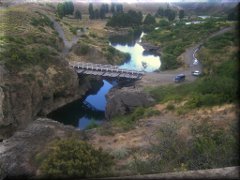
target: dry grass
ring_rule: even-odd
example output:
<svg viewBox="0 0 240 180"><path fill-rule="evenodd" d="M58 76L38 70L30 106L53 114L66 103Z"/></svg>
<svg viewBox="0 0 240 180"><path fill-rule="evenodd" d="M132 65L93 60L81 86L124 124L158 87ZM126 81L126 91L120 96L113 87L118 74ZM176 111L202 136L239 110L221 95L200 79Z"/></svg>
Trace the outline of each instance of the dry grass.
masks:
<svg viewBox="0 0 240 180"><path fill-rule="evenodd" d="M177 123L179 127L177 134L181 140L187 140L192 138L191 130L191 126L194 125L200 124L205 121L207 121L214 124L216 128L229 128L232 123L237 122L237 110L236 105L230 104L219 106L215 106L211 108L203 108L196 110L194 110L180 117L175 114L175 115L171 112L166 111L166 105L156 105L155 108L161 110L162 114L154 117L140 120L138 124L135 127L135 128L127 132L119 133L109 136L102 135L97 132L99 131L94 131L94 133L90 133L91 135L89 141L92 144L96 147L101 147L106 150L114 154L119 153L120 155L125 153L122 158L117 158L117 162L116 169L120 171L117 173L129 173L125 168L134 158L134 156L141 160L145 160L152 154L148 154L147 149L151 147L152 144L158 143L157 133L159 128L164 124L169 123L167 124Z"/></svg>

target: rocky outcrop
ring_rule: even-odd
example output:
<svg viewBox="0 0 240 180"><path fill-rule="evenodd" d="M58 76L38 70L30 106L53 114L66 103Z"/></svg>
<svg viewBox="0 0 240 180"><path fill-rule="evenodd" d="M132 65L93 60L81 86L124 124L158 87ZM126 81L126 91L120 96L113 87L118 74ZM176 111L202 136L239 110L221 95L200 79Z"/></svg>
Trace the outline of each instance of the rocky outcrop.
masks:
<svg viewBox="0 0 240 180"><path fill-rule="evenodd" d="M109 92L106 97L107 99L107 103L106 108L105 115L107 119L111 119L113 117L117 115L122 115L127 114L127 113L132 111L134 108L139 107L143 107L151 105L154 101L148 94L141 90L136 88L130 87L125 87L120 89L114 88L111 90Z"/></svg>
<svg viewBox="0 0 240 180"><path fill-rule="evenodd" d="M36 175L38 167L38 165L35 161L35 156L36 158L37 153L44 151L47 147L50 142L57 139L70 138L72 137L81 139L80 131L71 126L67 126L55 121L45 118L39 118L33 122L28 125L25 129L21 131L17 131L11 138L7 139L0 143L0 179L7 175L11 177L12 176L17 177L22 176L26 176L28 177Z"/></svg>
<svg viewBox="0 0 240 180"><path fill-rule="evenodd" d="M142 43L138 43L145 49L143 50L150 51L156 51L160 49L160 47L152 44L150 43L144 42L140 42Z"/></svg>
<svg viewBox="0 0 240 180"><path fill-rule="evenodd" d="M71 69L65 61L58 59L58 63L50 65L46 70L40 68L34 67L30 70L20 72L16 74L6 74L2 81L0 85L0 139L4 139L12 135L15 130L20 128L24 128L31 122L39 116L44 116L54 110L71 102L80 98L85 95L88 90L92 88L91 79L85 78L78 78L77 74Z"/></svg>

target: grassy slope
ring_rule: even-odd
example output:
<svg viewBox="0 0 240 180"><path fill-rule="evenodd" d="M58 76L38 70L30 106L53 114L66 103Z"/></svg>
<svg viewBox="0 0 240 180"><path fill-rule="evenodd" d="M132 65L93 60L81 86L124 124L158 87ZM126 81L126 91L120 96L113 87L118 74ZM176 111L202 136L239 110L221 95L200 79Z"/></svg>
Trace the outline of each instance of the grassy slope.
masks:
<svg viewBox="0 0 240 180"><path fill-rule="evenodd" d="M204 22L205 23L199 24L185 25L185 22L177 22L175 26L171 25L168 22L163 25L160 20L159 29L152 32L145 36L145 40L157 45L161 47L161 52L162 54L161 59L162 63L161 68L163 70L174 69L180 66L181 62L178 57L183 53L185 49L193 44L201 41L212 33L220 29L221 28L229 26L231 23L224 20L218 19L209 19Z"/></svg>
<svg viewBox="0 0 240 180"><path fill-rule="evenodd" d="M35 66L40 66L46 68L50 62L52 64L53 57L57 55L58 51L60 50L58 44L60 44L59 40L50 20L42 13L38 9L38 5L31 5L27 6L21 5L8 8L1 11L1 18L3 22L1 23L0 32L3 32L0 37L1 41L1 62L11 71L20 71L24 70L28 67Z"/></svg>
<svg viewBox="0 0 240 180"><path fill-rule="evenodd" d="M237 60L237 49L236 32L229 32L211 39L206 43L205 43L198 56L203 65L204 72L204 76L198 79L192 84L182 84L179 86L172 85L165 87L160 87L150 90L151 94L160 102L168 102L174 106L175 103L179 104L184 101L184 104L178 107L179 113L183 113L188 110L201 107L235 102L237 98L237 83L238 79Z"/></svg>

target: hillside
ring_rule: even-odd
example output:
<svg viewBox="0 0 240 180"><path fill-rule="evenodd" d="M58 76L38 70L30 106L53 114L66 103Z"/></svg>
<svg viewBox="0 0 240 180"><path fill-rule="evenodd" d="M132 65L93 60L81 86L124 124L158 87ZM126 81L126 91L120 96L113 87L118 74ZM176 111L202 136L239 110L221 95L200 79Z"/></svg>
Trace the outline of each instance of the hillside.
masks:
<svg viewBox="0 0 240 180"><path fill-rule="evenodd" d="M117 22L114 27L106 25L113 14L109 12L105 18L89 19L88 4L75 3L75 9L81 10L82 16L81 20L70 13L61 17L58 9L63 8L64 14L68 6L55 3L20 3L23 1L4 1L0 2L5 5L0 8L0 179L22 178L70 178L123 177L127 176L144 178L146 174L152 174L152 177L171 177L180 172L177 177L186 174L191 175L192 171L205 172L213 171L215 176L232 178L231 170L234 169L234 178L238 168L229 168L239 166L239 140L238 119L239 113L238 100L239 92L238 81L239 76L238 47L236 21L227 17L233 10L233 5L208 4L136 3L124 3L124 12L133 9L143 13L131 12L126 16L122 12L118 14L121 20L126 27ZM61 123L45 117L51 112L76 100L83 101L92 91L96 94L102 85L104 77L78 75L69 65L72 61L119 65L130 59L130 55L122 52L109 45L109 39L110 35L125 35L134 36L136 31L145 32L142 42L136 43L140 48L143 43L156 47L153 52L140 51L140 55L147 53L158 55L162 67L153 72L146 72L144 76L137 81L124 84L116 79L118 86L113 86L106 94L105 120L99 126L93 118L90 123L83 131L79 126L75 127ZM148 13L155 14L159 7L164 7L163 15L158 14L157 18L150 22L145 22ZM179 74L185 74L185 81L175 83L175 77ZM186 14L185 18L178 18L180 8L185 10ZM225 168L229 174L216 174L219 168ZM220 18L212 17L201 19L198 15L222 16ZM124 22L131 19L134 23L137 16L137 22L134 26ZM76 111L81 111L82 106L77 103ZM193 74L193 70L200 70L200 75ZM101 3L95 3L94 7L100 7ZM170 13L174 13L174 18L169 17ZM80 125L80 118L76 116L77 121ZM66 121L72 121L67 115ZM99 99L95 99L97 103L101 103ZM85 112L84 119L88 118ZM196 59L198 64L193 64Z"/></svg>

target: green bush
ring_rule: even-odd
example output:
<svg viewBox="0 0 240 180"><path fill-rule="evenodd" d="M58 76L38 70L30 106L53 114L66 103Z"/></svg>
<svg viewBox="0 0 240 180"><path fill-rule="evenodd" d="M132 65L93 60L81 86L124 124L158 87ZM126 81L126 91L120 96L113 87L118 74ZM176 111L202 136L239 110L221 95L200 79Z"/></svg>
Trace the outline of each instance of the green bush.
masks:
<svg viewBox="0 0 240 180"><path fill-rule="evenodd" d="M130 154L128 149L124 148L119 148L121 149L117 149L111 152L111 155L115 157L114 158L119 160L126 159L129 155Z"/></svg>
<svg viewBox="0 0 240 180"><path fill-rule="evenodd" d="M172 103L168 104L166 108L168 109L166 110L174 110L175 108L174 104L170 104Z"/></svg>
<svg viewBox="0 0 240 180"><path fill-rule="evenodd" d="M197 169L216 168L221 167L236 166L238 163L239 154L238 153L238 148L239 150L237 139L237 131L231 131L231 129L228 129L227 132L223 129L216 129L213 124L208 122L204 122L197 126L192 126L192 130L193 138L191 149L190 149L188 158L187 159L189 169ZM234 127L237 124L233 124Z"/></svg>
<svg viewBox="0 0 240 180"><path fill-rule="evenodd" d="M233 123L225 129L218 128L208 121L204 121L197 125L195 123L190 127L191 131L191 139L182 138L179 134L179 130L184 126L176 121L169 123L163 123L159 129L158 129L156 142L149 148L148 153L149 154L148 159L142 160L141 156L137 156L135 155L133 160L129 164L130 168L136 173L144 174L149 173L171 172L178 170L195 170L213 168L217 168L233 166L237 166L239 157L238 136L237 124Z"/></svg>
<svg viewBox="0 0 240 180"><path fill-rule="evenodd" d="M32 17L31 21L31 25L36 26L48 26L52 28L53 28L53 22L45 15L38 12L37 13L41 16L38 18Z"/></svg>
<svg viewBox="0 0 240 180"><path fill-rule="evenodd" d="M84 43L80 43L79 45L80 46L74 49L74 53L78 55L85 55L89 52L90 48L90 46L89 45Z"/></svg>
<svg viewBox="0 0 240 180"><path fill-rule="evenodd" d="M42 163L40 168L42 172L45 176L56 177L89 177L106 176L111 170L112 164L113 166L113 161L112 157L101 149L96 150L90 145L85 142L69 139L65 140L60 140L54 143L53 144L50 152L49 153L47 158Z"/></svg>

